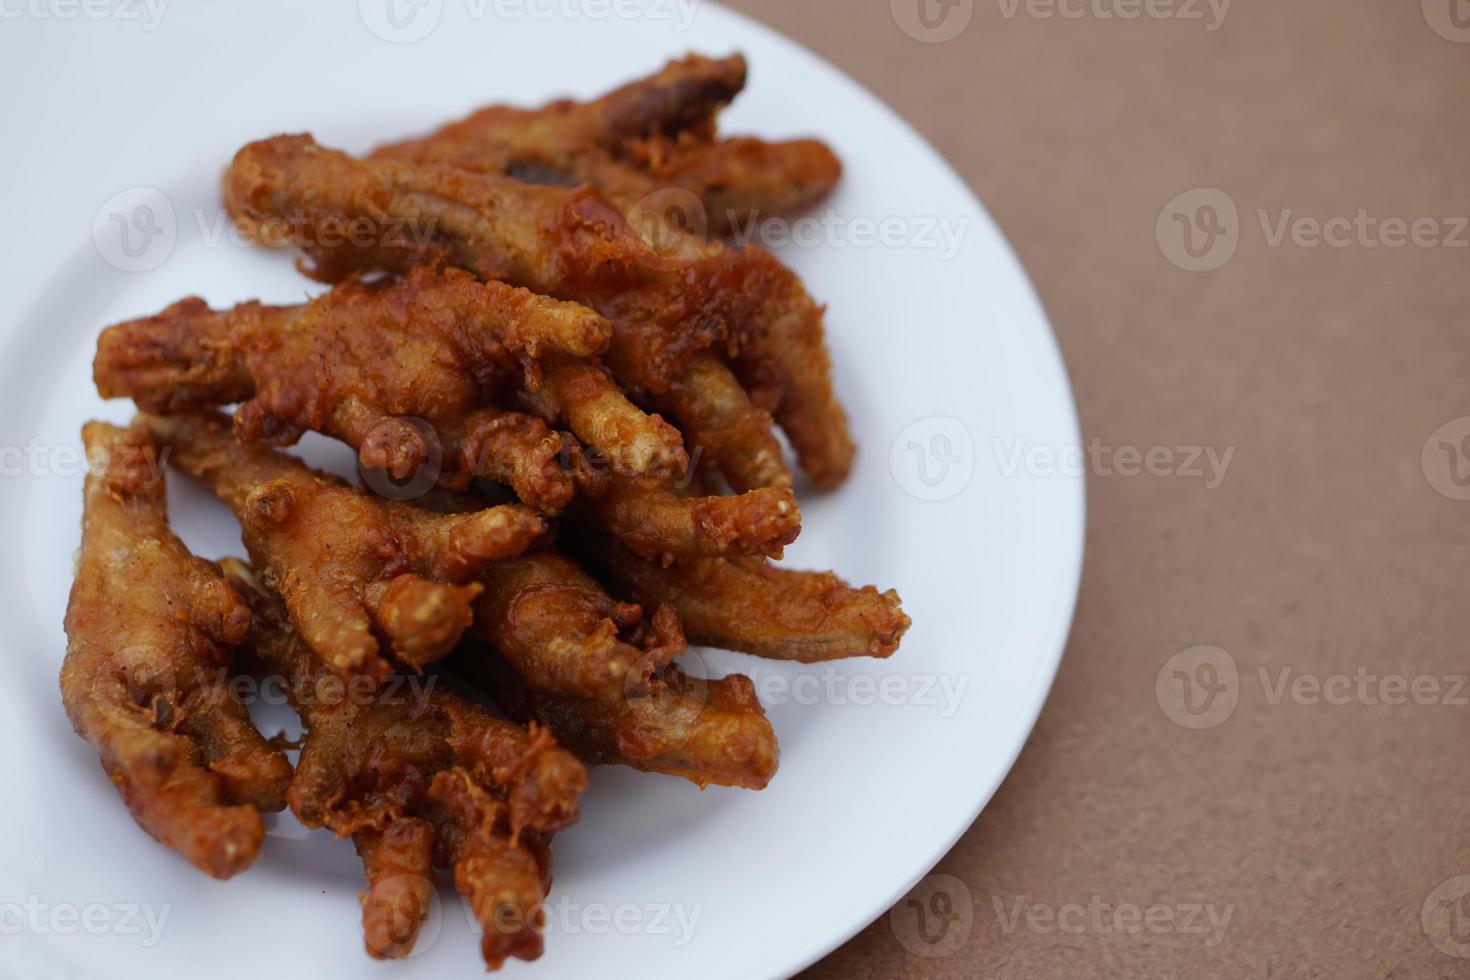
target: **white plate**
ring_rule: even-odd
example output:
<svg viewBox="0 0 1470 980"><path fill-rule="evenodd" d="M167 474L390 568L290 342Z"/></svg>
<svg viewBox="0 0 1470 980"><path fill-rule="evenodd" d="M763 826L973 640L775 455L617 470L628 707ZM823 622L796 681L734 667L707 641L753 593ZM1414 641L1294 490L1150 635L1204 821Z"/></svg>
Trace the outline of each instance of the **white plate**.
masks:
<svg viewBox="0 0 1470 980"><path fill-rule="evenodd" d="M558 94L590 95L689 50L748 55L752 83L725 118L726 129L777 137L812 132L836 147L848 170L811 236L776 248L826 303L838 384L862 447L852 479L839 493L804 496L805 531L788 560L899 589L915 624L896 657L806 668L711 652L709 669L754 671L782 745L781 771L764 793L711 789L615 767L595 772L581 824L557 838L551 933L541 962L507 965L508 976L770 977L798 971L880 915L942 856L993 794L1026 739L1057 667L1073 610L1083 542L1083 481L1063 465L1080 440L1065 371L1042 310L1011 250L974 197L935 152L878 101L828 65L758 25L711 5L440 2L402 9L438 21L420 41L390 44L373 3L256 2L165 7L161 22L22 17L0 31L6 165L0 395L0 531L12 558L0 570L4 686L0 684L0 780L7 802L0 854L0 970L29 976L258 975L428 977L481 975L466 916L450 890L411 962L372 967L362 951L356 905L361 873L351 845L279 818L258 865L229 883L213 882L144 836L129 819L89 748L68 729L55 683L80 513L79 425L89 417L126 420L129 405L99 402L89 381L93 344L100 327L196 292L217 306L253 297L284 302L314 290L283 258L216 238L219 170L243 141L277 132L311 129L324 144L359 150L497 100L536 103ZM233 520L178 477L171 482L176 526L192 547L209 556L241 551ZM176 235L152 238L128 273L114 212L138 227L165 226L171 206ZM929 227L936 221L963 232L952 252ZM607 8L643 17L594 17ZM339 446L316 450L345 463Z"/></svg>

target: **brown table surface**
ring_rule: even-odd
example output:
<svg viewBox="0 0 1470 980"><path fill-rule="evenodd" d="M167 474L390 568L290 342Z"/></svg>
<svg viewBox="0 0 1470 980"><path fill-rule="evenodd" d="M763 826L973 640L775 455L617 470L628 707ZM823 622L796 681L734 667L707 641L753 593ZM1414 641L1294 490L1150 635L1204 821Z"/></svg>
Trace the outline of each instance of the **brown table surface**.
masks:
<svg viewBox="0 0 1470 980"><path fill-rule="evenodd" d="M1470 877L1470 830L1464 805L1470 781L1470 691L1463 690L1470 604L1456 600L1470 580L1469 497L1470 365L1464 331L1470 309L1466 97L1470 89L1470 30L1456 31L1450 1L1238 0L1220 23L1204 1L1061 0L1077 17L1047 16L1048 0L958 0L948 16L971 19L952 41L920 42L897 26L917 0L737 0L732 4L819 52L895 107L958 168L1001 224L1036 283L1067 357L1086 437L1106 450L1168 448L1181 472L1187 446L1234 452L1218 486L1185 474L1122 476L1125 458L1101 453L1090 467L1087 557L1075 627L1050 699L1018 764L979 819L941 863L917 907L903 903L810 971L816 977L1470 977ZM1199 193L1166 210L1175 195L1200 187L1222 190L1239 215L1216 209L1224 232L1189 272L1175 213L1194 223L1196 250L1209 246ZM1176 671L1221 689L1212 715L1189 716ZM1334 219L1327 245L1300 218Z"/></svg>

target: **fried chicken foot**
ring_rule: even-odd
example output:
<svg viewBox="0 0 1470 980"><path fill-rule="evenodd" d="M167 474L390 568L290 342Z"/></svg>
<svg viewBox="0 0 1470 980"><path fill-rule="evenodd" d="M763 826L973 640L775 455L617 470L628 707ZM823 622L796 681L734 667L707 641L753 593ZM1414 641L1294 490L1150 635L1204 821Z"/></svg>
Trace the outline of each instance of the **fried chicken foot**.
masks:
<svg viewBox="0 0 1470 980"><path fill-rule="evenodd" d="M482 655L471 671L483 679L496 702L513 717L534 720L547 726L561 743L588 764L615 764L686 778L702 788L710 784L762 790L775 773L780 759L777 741L748 677L734 674L716 681L688 677L677 664L669 664L651 677L644 694L609 701L549 694L532 689L503 661L492 655Z"/></svg>
<svg viewBox="0 0 1470 980"><path fill-rule="evenodd" d="M373 283L347 282L304 305L271 308L254 302L216 313L195 297L181 301L155 316L119 324L102 333L93 374L103 397L132 396L145 411L172 413L244 401L235 416L240 435L286 446L311 429L339 438L358 449L363 466L385 468L400 478L418 471L440 447L430 446L430 434L462 429L462 419L520 387L522 377L548 422L562 421L585 442L629 475L678 474L688 465L680 434L660 417L646 415L627 400L595 357L607 348L611 327L590 309L492 281L481 283L462 271L415 269L401 280ZM439 480L461 489L473 475L493 475L465 469L482 448L463 435L443 453Z"/></svg>
<svg viewBox="0 0 1470 980"><path fill-rule="evenodd" d="M171 448L174 463L203 482L233 510L242 524L244 540L267 585L282 594L297 629L325 664L343 678L361 674L382 680L392 668L380 653L380 640L397 659L415 670L449 652L471 620L471 602L482 588L471 580L490 562L517 554L546 532L545 520L523 507L508 505L455 515L438 514L360 491L281 452L235 441L226 418L216 415L143 416L154 437Z"/></svg>
<svg viewBox="0 0 1470 980"><path fill-rule="evenodd" d="M712 244L693 260L672 262L641 238L614 207L590 188L533 187L504 177L441 165L413 165L390 160L360 161L318 146L307 136L286 136L251 144L238 153L225 182L230 213L267 239L281 237L281 226L298 229L295 238L314 262L314 274L329 281L369 270L401 271L420 263L449 264L592 307L612 322L613 335L605 360L621 386L673 416L694 444L706 444L695 418L678 416L665 396L698 352L721 347L739 352L738 367L748 387L755 381L761 403L786 427L805 469L818 486L836 485L849 470L852 449L843 412L832 394L819 308L788 269L760 249L728 249ZM322 226L355 221L384 231L370 242L362 235L329 244L317 232ZM391 231L410 222L433 227L433 236L415 237Z"/></svg>
<svg viewBox="0 0 1470 980"><path fill-rule="evenodd" d="M629 143L623 149L625 156L650 175L655 188L672 186L691 192L701 201L712 233L724 236L746 236L762 218L800 211L825 198L841 177L841 164L833 151L820 141L809 139L772 143L744 136L711 141L681 133L679 138L656 137ZM600 186L600 179L590 178L591 182Z"/></svg>
<svg viewBox="0 0 1470 980"><path fill-rule="evenodd" d="M433 867L452 868L457 890L465 896L482 931L481 952L488 969L498 969L508 957L533 960L543 952L541 907L550 883L549 840L552 833L577 821L586 770L542 728L523 729L432 685L401 695L354 698L325 671L295 630L283 604L239 561L226 560L226 572L254 611L255 621L245 647L271 671L285 677L287 696L309 730L288 796L293 811L307 827L325 827L356 844L369 888L362 900L362 920L367 951L376 958L402 958L411 952L433 894Z"/></svg>
<svg viewBox="0 0 1470 980"><path fill-rule="evenodd" d="M585 549L588 559L638 602L648 605L665 603L674 609L693 643L771 658L804 662L819 662L857 656L886 657L894 653L910 623L893 589L881 593L873 587L853 588L831 573L783 569L758 558L685 559L666 566L645 560L612 541L603 541Z"/></svg>
<svg viewBox="0 0 1470 980"><path fill-rule="evenodd" d="M599 491L584 494L576 508L634 552L646 558L666 562L681 556L753 555L781 556L783 547L795 540L800 530L800 513L794 493L788 488L767 487L732 496L680 496L648 480L614 479Z"/></svg>
<svg viewBox="0 0 1470 980"><path fill-rule="evenodd" d="M358 449L360 463L405 479L431 463L446 488L463 490L474 475L509 484L522 501L550 515L559 514L575 493L572 446L543 420L523 413L483 407L485 378L522 362L528 379L541 379L527 398L548 421L563 419L592 446L607 479L584 485L592 512L602 517L608 530L642 554L776 554L799 533L799 512L788 490L764 491L743 497L682 501L637 473L682 470L687 464L678 431L631 405L600 365L567 358L595 351L604 340L606 322L584 308L548 300L548 308L519 309L530 293L495 283L483 285L461 271L433 274L421 268L390 285L346 283L304 307L265 307L253 302L219 313L192 298L152 317L114 326L103 332L93 372L103 396L132 395L146 411L180 412L244 399L234 419L237 436L271 444L293 443L306 428L339 437ZM701 376L722 373L735 392L743 393L722 363L700 356ZM711 422L721 452L737 443ZM779 478L779 448L765 455Z"/></svg>
<svg viewBox="0 0 1470 980"><path fill-rule="evenodd" d="M697 783L762 789L774 774L780 756L776 740L748 678L736 674L714 682L689 678L671 659L685 647L676 615L661 606L644 629L639 606L617 603L573 563L552 553L535 553L508 565L509 575L491 584L477 605L474 632L494 650L463 648L455 662L485 685L486 690L511 716L545 724L562 744L588 763L625 764L641 770L681 776ZM608 681L611 674L624 680L620 690Z"/></svg>
<svg viewBox="0 0 1470 980"><path fill-rule="evenodd" d="M697 55L668 63L662 70L585 104L562 99L535 111L501 106L486 107L423 138L381 147L373 156L420 162L449 163L545 183L591 183L625 208L671 187L697 196L715 234L726 235L763 216L799 209L823 197L840 178L841 166L828 147L813 139L774 144L751 138L712 141L715 115L743 89L748 71L741 55L712 60Z"/></svg>
<svg viewBox="0 0 1470 980"><path fill-rule="evenodd" d="M641 625L642 611L638 606L615 602L574 563L552 551L537 551L488 567L480 578L485 590L476 602L473 632L495 646L523 679L539 691L593 698L620 699L626 692L642 690L654 671L683 649L683 638L670 612L655 618L655 630L641 643L629 642L629 635Z"/></svg>
<svg viewBox="0 0 1470 980"><path fill-rule="evenodd" d="M86 478L82 546L66 617L68 646L59 681L64 705L75 730L98 751L103 765L139 826L214 878L226 879L251 865L264 837L260 811L282 810L291 770L285 758L256 732L242 704L230 696L224 675L234 648L250 627L250 612L210 563L191 555L167 525L164 478L157 450L145 432L92 422L82 430L91 470Z"/></svg>

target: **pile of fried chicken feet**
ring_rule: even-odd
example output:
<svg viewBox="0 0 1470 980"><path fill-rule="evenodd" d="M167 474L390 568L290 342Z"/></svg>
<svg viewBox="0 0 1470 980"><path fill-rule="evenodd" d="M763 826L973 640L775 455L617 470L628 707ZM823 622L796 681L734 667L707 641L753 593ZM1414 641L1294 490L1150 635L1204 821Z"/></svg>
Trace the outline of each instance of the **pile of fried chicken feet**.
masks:
<svg viewBox="0 0 1470 980"><path fill-rule="evenodd" d="M442 867L475 913L486 967L540 955L552 835L577 820L588 764L617 763L707 784L763 789L777 769L778 744L748 677L693 678L674 661L689 642L804 663L893 653L909 623L895 594L773 564L801 528L778 425L812 486L831 489L847 476L854 447L832 385L821 310L794 274L763 249L725 244L731 229L816 202L837 182L841 166L821 142L717 137L714 117L745 85L744 59L689 57L591 102L485 108L432 134L355 158L300 135L272 137L240 149L223 181L229 213L262 244L299 248L301 271L333 286L309 303L214 310L194 297L100 336L93 377L103 397L132 397L142 413L128 428L89 422L82 549L67 614L62 701L142 829L215 878L227 878L251 865L263 845L262 813L289 808L302 823L352 839L366 872L361 921L370 955L407 956ZM170 530L165 507L165 461L216 494L238 517L250 562L196 558ZM305 730L294 770L277 739L263 738L228 682L238 670L279 678ZM311 430L351 444L371 489L352 485L280 451ZM439 660L512 721L439 685L387 698L393 678L419 675Z"/></svg>

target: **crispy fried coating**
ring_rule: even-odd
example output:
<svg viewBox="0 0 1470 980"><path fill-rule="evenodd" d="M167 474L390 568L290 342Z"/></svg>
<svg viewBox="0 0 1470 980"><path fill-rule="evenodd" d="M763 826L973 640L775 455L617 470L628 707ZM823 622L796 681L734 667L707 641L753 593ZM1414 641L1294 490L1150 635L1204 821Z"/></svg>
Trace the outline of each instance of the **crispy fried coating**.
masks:
<svg viewBox="0 0 1470 980"><path fill-rule="evenodd" d="M775 772L779 757L777 742L748 678L736 674L714 682L690 678L672 660L686 645L677 618L669 607L659 607L645 627L639 606L615 602L575 564L555 554L537 552L491 570L491 578L506 567L511 573L492 583L477 605L474 633L492 649L463 647L454 662L485 685L486 692L513 717L546 724L560 742L588 763L628 765L643 770L681 776L697 783L763 789ZM622 679L621 687L609 682L609 674Z"/></svg>
<svg viewBox="0 0 1470 980"><path fill-rule="evenodd" d="M212 564L192 555L167 526L164 477L157 449L144 431L92 422L82 431L90 465L85 487L82 546L66 616L68 646L60 677L63 702L74 729L98 751L104 768L141 828L213 877L226 879L252 864L264 837L260 811L281 810L291 770L283 754L271 747L254 728L244 708L228 691L226 673L234 648L250 627L250 612Z"/></svg>
<svg viewBox="0 0 1470 980"><path fill-rule="evenodd" d="M386 689L363 699L333 680L294 629L284 605L241 562L226 560L225 571L255 612L254 627L244 645L268 670L283 676L288 697L308 730L288 797L293 811L307 827L325 827L354 842L363 861L368 890L362 899L362 920L368 953L380 959L408 956L433 895L433 867L449 868L482 929L481 953L488 969L498 969L507 958L536 959L543 951L541 906L550 882L549 836L576 821L587 777L583 766L540 728L522 729L432 684L390 694Z"/></svg>
<svg viewBox="0 0 1470 980"><path fill-rule="evenodd" d="M715 681L692 678L673 662L655 673L642 693L613 700L570 697L537 691L519 677L509 665L493 655L483 654L471 670L483 679L496 702L513 717L534 720L547 726L561 743L589 764L616 764L686 778L703 788L710 784L762 790L775 774L779 761L778 743L748 677L736 674Z"/></svg>
<svg viewBox="0 0 1470 980"><path fill-rule="evenodd" d="M789 487L792 478L782 459L782 451L773 431L773 421L768 411L753 403L740 382L720 358L705 352L691 358L679 376L671 382L665 398L672 415L688 421L695 450L717 464L733 489L743 491L766 487Z"/></svg>
<svg viewBox="0 0 1470 980"><path fill-rule="evenodd" d="M93 378L104 397L132 396L144 410L169 413L243 402L236 414L237 433L279 445L291 444L307 429L325 432L358 448L363 466L384 468L403 478L432 461L444 485L463 488L474 475L505 476L491 465L487 474L470 467L501 455L487 450L467 417L513 396L524 384L548 422L561 422L625 472L677 474L688 464L680 434L660 417L647 415L631 404L595 357L606 349L612 327L593 310L492 281L481 283L462 271L417 268L401 279L369 283L349 281L304 305L271 307L252 302L216 313L195 297L177 303L158 315L112 326L101 335ZM560 494L531 489L532 503L554 505ZM533 477L512 473L508 482L534 488Z"/></svg>
<svg viewBox="0 0 1470 980"><path fill-rule="evenodd" d="M647 605L666 604L675 610L692 643L778 659L813 663L857 656L886 657L895 652L910 622L894 589L881 593L873 587L852 588L832 573L784 569L758 558L682 559L668 566L647 561L614 542L598 539L578 551L636 601Z"/></svg>
<svg viewBox="0 0 1470 980"><path fill-rule="evenodd" d="M762 218L804 210L827 196L841 177L842 165L832 150L819 140L805 139L774 143L748 137L737 137L711 141L685 131L676 138L657 136L630 142L623 147L623 155L649 174L655 187L677 187L696 195L702 203L712 234L741 236L749 233Z"/></svg>
<svg viewBox="0 0 1470 980"><path fill-rule="evenodd" d="M156 439L170 447L174 463L201 480L234 511L241 523L246 546L267 584L282 594L297 629L325 664L342 677L364 674L380 680L392 670L379 646L415 670L449 652L470 622L472 601L482 588L471 580L487 563L519 553L547 531L544 519L528 509L511 504L464 514L439 514L360 491L281 452L234 440L228 420L217 414L142 417Z"/></svg>
<svg viewBox="0 0 1470 980"><path fill-rule="evenodd" d="M714 59L694 55L667 64L663 69L584 104L562 99L533 111L493 105L445 126L429 136L382 147L374 156L421 162L449 163L545 183L590 183L625 208L671 187L697 196L713 233L725 235L760 217L802 208L825 196L841 176L840 162L826 145L812 139L774 144L751 138L713 140L714 116L744 88L748 68L740 55Z"/></svg>
<svg viewBox="0 0 1470 980"><path fill-rule="evenodd" d="M671 415L694 443L703 444L697 417L679 416L667 394L694 356L706 350L735 350L737 373L788 432L802 464L817 486L834 486L848 473L853 449L844 414L833 393L820 309L790 270L758 248L727 249L715 243L691 255L665 255L641 238L616 208L591 188L535 187L502 176L443 165L415 165L392 160L359 161L317 145L307 136L284 136L251 144L239 152L226 178L226 197L231 213L266 239L281 237L282 229L299 229L293 237L314 262L314 274L329 280L368 270L401 271L419 263L448 264L594 308L611 322L613 334L605 360L622 388ZM358 222L364 234L328 242L319 232L323 225ZM434 228L432 236L416 237L400 232L409 221Z"/></svg>
<svg viewBox="0 0 1470 980"><path fill-rule="evenodd" d="M586 309L552 301L527 313L519 307L531 294L496 283L482 285L464 272L415 269L402 281L386 284L345 283L306 306L272 308L251 302L220 313L187 299L156 316L114 326L103 332L93 370L101 394L133 396L145 410L176 412L245 398L235 417L235 434L249 440L276 444L294 442L306 428L337 436L358 449L360 462L403 478L432 463L442 486L462 490L475 475L509 484L523 502L554 516L571 500L579 474L571 455L583 448L533 415L480 407L496 372L517 371L518 358L528 380L544 378L526 399L552 423L561 418L593 443L602 477L581 480L588 511L629 547L649 556L743 554L775 555L800 532L799 511L788 489L759 490L740 497L681 500L638 472L683 469L686 462L677 430L631 405L598 363L554 358L595 352L606 339L606 322ZM701 355L698 371L723 375L739 391L724 365ZM721 452L733 441L711 422Z"/></svg>
<svg viewBox="0 0 1470 980"><path fill-rule="evenodd" d="M486 589L476 601L473 632L495 646L525 681L537 690L573 696L618 699L627 691L642 690L652 673L683 648L682 634L667 612L650 633L638 636L643 614L639 606L616 602L573 562L551 550L530 552L487 568L479 579Z"/></svg>
<svg viewBox="0 0 1470 980"><path fill-rule="evenodd" d="M785 487L766 487L731 496L681 496L650 480L620 478L608 480L600 489L582 495L575 511L608 532L629 549L649 559L666 562L681 556L758 555L780 557L783 547L795 540L800 530L800 513L793 490Z"/></svg>

